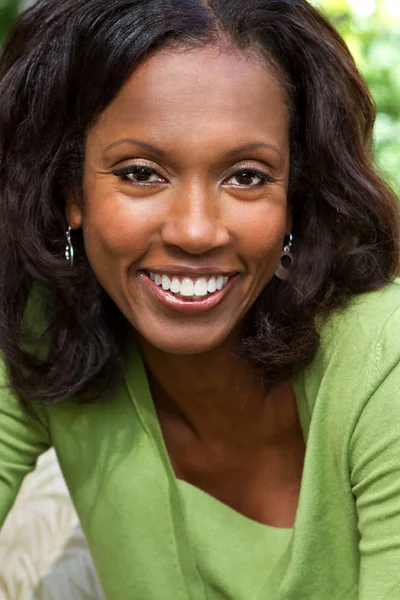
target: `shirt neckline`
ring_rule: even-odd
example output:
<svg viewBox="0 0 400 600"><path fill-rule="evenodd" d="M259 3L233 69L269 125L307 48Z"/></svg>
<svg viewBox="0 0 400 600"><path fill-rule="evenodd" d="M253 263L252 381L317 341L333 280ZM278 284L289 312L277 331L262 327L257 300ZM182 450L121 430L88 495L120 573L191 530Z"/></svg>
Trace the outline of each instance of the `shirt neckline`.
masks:
<svg viewBox="0 0 400 600"><path fill-rule="evenodd" d="M181 492L179 488L189 485L200 493L205 494L216 503L220 503L229 511L241 518L251 521L258 527L273 531L293 532L293 528L283 528L265 524L254 521L231 507L223 503L203 490L187 482L176 477L167 449L151 393L145 366L139 348L132 338L128 346L127 366L125 377L131 397L144 428L154 441L157 449L158 456L162 463L170 483L175 488L176 494L180 497ZM302 391L302 387L299 378L295 378L293 384L299 417L305 440L308 434L308 412ZM181 497L179 501L180 513L184 514Z"/></svg>

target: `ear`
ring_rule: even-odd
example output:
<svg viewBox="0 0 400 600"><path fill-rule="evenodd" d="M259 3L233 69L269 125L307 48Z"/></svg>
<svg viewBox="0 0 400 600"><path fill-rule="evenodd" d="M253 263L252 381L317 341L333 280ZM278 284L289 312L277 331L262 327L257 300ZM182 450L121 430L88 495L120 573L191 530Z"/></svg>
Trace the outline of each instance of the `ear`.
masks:
<svg viewBox="0 0 400 600"><path fill-rule="evenodd" d="M83 223L83 214L82 203L75 192L68 192L66 196L65 214L68 225L73 229L78 229L82 227Z"/></svg>

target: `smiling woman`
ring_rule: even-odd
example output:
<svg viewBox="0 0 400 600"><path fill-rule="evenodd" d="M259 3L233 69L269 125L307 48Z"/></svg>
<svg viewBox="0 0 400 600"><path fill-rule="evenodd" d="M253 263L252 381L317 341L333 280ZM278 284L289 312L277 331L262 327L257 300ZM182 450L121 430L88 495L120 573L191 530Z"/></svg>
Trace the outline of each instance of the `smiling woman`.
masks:
<svg viewBox="0 0 400 600"><path fill-rule="evenodd" d="M374 113L371 97L342 40L328 22L304 0L42 0L21 16L8 40L0 67L0 216L3 226L0 242L0 341L6 374L0 400L0 520L4 519L26 474L46 447L54 446L90 548L107 599L217 599L392 600L400 580L397 566L400 555L400 478L396 476L400 459L398 390L400 385L399 286L395 279L399 256L399 220L396 199L374 171L371 141Z"/></svg>
<svg viewBox="0 0 400 600"><path fill-rule="evenodd" d="M245 316L273 275L279 261L284 236L291 232L291 218L287 203L289 164L289 126L285 95L279 80L260 60L232 50L209 46L188 51L164 50L143 61L88 132L83 177L83 204L79 194L71 194L67 201L67 220L74 229L83 228L85 251L96 277L143 340L162 351L184 354L202 353L218 348L219 353L228 340L237 343ZM124 137L129 131L136 139Z"/></svg>

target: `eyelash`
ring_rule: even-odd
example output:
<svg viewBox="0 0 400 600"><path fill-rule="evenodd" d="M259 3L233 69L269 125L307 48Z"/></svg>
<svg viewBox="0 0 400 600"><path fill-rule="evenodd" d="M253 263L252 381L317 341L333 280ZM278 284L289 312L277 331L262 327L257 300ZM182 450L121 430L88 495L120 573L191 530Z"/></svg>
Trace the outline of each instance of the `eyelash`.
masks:
<svg viewBox="0 0 400 600"><path fill-rule="evenodd" d="M145 165L131 165L122 169L114 170L113 174L118 177L123 181L126 181L134 185L149 186L160 183L160 181L150 182L140 182L129 179L129 175L138 175L145 172L148 177L155 174L161 177L156 170ZM258 169L251 167L244 167L236 170L228 177L230 179L244 173L252 178L257 177L261 180L259 183L252 185L246 185L234 184L233 187L240 188L257 188L270 183L276 183L277 180L268 174Z"/></svg>
<svg viewBox="0 0 400 600"><path fill-rule="evenodd" d="M265 172L255 168L251 167L243 167L236 170L230 175L229 179L232 179L233 177L237 177L241 174L246 173L247 176L260 178L258 179L262 180L257 184L247 186L245 185L239 185L237 184L233 187L240 187L240 188L244 187L253 188L260 187L269 183L276 183L277 180Z"/></svg>
<svg viewBox="0 0 400 600"><path fill-rule="evenodd" d="M157 174L160 177L156 170L146 165L142 165L138 164L139 165L132 165L116 170L112 171L113 174L118 177L123 181L127 181L130 183L140 185L152 185L157 182L150 183L148 182L136 182L128 178L129 175L139 175L141 171L142 173L145 172L149 175Z"/></svg>

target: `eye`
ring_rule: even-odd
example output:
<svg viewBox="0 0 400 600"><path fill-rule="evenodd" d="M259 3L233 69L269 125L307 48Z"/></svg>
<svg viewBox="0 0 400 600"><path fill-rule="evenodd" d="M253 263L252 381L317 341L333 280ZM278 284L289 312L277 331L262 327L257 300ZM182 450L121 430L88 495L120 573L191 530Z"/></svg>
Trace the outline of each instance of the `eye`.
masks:
<svg viewBox="0 0 400 600"><path fill-rule="evenodd" d="M136 184L144 184L165 183L166 181L156 170L148 166L144 165L132 165L113 171L113 174L119 178L124 181L129 181Z"/></svg>
<svg viewBox="0 0 400 600"><path fill-rule="evenodd" d="M267 183L274 183L276 180L266 173L260 170L252 168L241 168L233 173L224 183L229 183L234 186L239 187L256 187L264 185Z"/></svg>

